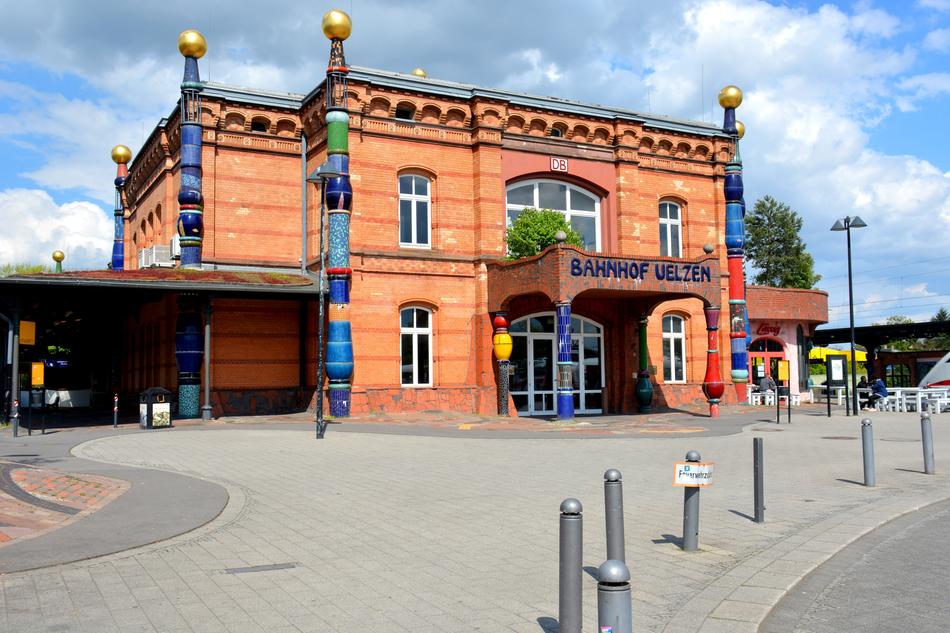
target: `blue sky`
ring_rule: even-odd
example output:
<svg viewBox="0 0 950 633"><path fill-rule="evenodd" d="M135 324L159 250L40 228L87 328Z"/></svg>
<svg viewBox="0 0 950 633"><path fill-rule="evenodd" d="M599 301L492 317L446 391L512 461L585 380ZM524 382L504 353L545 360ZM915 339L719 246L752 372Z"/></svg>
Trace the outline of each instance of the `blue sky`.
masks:
<svg viewBox="0 0 950 633"><path fill-rule="evenodd" d="M950 107L950 0L807 2L748 0L676 0L664 3L586 1L582 29L575 3L564 0L509 2L486 0L478 12L461 11L453 0L431 0L423 13L415 3L348 0L339 7L352 12L355 32L346 45L349 63L403 72L420 65L434 77L607 104L687 118L722 121L715 97L720 87L731 82L744 88L746 99L738 113L749 129L743 143L748 203L767 193L789 204L805 218L804 235L830 297L832 325L847 323L844 236L827 230L838 216L859 214L871 225L854 234L856 320L867 324L897 313L923 319L950 302L950 255L945 254L950 230L950 146L946 122ZM265 89L307 92L324 73L326 49L318 21L331 4L302 7L292 0L271 0L265 21L252 19L261 6L241 0L206 2L166 1L160 13L141 3L64 1L6 6L0 29L0 220L8 229L0 238L0 259L46 261L52 248L65 248L70 266L101 267L111 246L112 165L108 150L119 141L137 151L142 139L175 106L182 69L174 40L183 28L200 28L209 39L210 50L201 63L203 78Z"/></svg>

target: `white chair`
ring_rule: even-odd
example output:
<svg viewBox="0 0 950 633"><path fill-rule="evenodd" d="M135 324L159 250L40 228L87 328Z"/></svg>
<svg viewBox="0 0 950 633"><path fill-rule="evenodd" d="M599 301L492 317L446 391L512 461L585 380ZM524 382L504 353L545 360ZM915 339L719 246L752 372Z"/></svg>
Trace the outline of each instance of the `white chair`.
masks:
<svg viewBox="0 0 950 633"><path fill-rule="evenodd" d="M763 404L763 397L762 399L763 394L760 392L750 392L748 396L748 401L750 405L759 406Z"/></svg>

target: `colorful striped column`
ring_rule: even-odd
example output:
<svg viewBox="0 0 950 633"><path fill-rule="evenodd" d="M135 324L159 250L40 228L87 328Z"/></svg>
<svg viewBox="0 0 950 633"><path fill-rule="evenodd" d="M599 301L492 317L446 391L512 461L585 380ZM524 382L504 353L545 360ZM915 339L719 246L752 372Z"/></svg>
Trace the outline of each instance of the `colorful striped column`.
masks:
<svg viewBox="0 0 950 633"><path fill-rule="evenodd" d="M649 358L647 338L647 330L648 318L645 314L638 318L639 334L639 370L637 376L637 381L635 390L635 394L639 407L641 413L651 412L652 408L652 403L654 392L650 379L649 368Z"/></svg>
<svg viewBox="0 0 950 633"><path fill-rule="evenodd" d="M740 402L745 400L745 386L749 377L746 334L747 311L745 297L744 260L745 234L742 167L738 141L744 128L735 118L735 109L742 103L742 91L734 86L727 86L719 93L719 103L724 109L724 120L723 131L734 138L734 155L725 168L724 190L726 206L725 242L727 250L727 266L729 274L729 318L730 332L731 378Z"/></svg>
<svg viewBox="0 0 950 633"><path fill-rule="evenodd" d="M725 386L722 381L720 370L720 360L718 346L719 339L718 334L718 326L720 315L720 308L716 306L705 306L704 310L707 332L707 367L703 385L703 391L707 398L710 409L710 417L714 418L719 417L719 405L725 390Z"/></svg>
<svg viewBox="0 0 950 633"><path fill-rule="evenodd" d="M325 181L325 192L328 215L328 254L327 273L329 288L329 307L326 360L330 416L344 418L350 415L354 361L350 313L350 289L351 279L349 234L353 191L350 181L348 143L349 123L346 85L348 72L342 42L349 36L351 29L350 17L341 11L331 10L323 17L323 32L332 41L325 85L326 94L327 162L341 176Z"/></svg>
<svg viewBox="0 0 950 633"><path fill-rule="evenodd" d="M127 164L131 158L131 151L125 145L117 145L112 149L111 156L117 167L117 173L114 183L116 190L114 212L114 241L111 262L111 270L124 270L124 207L122 200L121 191L128 176L128 169Z"/></svg>
<svg viewBox="0 0 950 633"><path fill-rule="evenodd" d="M201 268L202 261L201 252L203 232L203 209L201 156L202 140L200 93L202 86L199 77L197 60L205 54L208 46L202 34L194 30L186 30L179 35L178 47L185 60L184 78L181 87L180 120L181 141L180 150L180 168L179 215L177 225L181 249L180 266L184 268ZM184 418L198 418L200 410L201 367L203 356L203 329L198 297L186 294L179 296L175 339L178 374L178 416Z"/></svg>
<svg viewBox="0 0 950 633"><path fill-rule="evenodd" d="M201 162L202 138L200 92L202 88L199 75L198 59L205 54L208 47L204 38L198 31L188 30L180 34L178 42L180 52L185 58L184 76L181 86L180 119L181 142L180 147L180 190L178 195L179 213L177 228L180 240L181 253L180 266L186 268L200 268L202 263L203 217L202 172Z"/></svg>
<svg viewBox="0 0 950 633"><path fill-rule="evenodd" d="M510 359L513 347L513 342L508 330L507 312L497 312L493 320L493 324L495 332L493 336L493 350L498 363L498 411L500 416L509 416Z"/></svg>
<svg viewBox="0 0 950 633"><path fill-rule="evenodd" d="M557 357L558 382L557 387L557 417L560 422L574 419L571 347L571 308L570 303L557 303L556 308Z"/></svg>

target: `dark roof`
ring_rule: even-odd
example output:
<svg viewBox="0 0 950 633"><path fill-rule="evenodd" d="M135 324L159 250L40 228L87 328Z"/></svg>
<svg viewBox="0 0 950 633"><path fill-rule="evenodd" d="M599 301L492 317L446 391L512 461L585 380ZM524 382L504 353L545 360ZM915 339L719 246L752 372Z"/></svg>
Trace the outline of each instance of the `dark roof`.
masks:
<svg viewBox="0 0 950 633"><path fill-rule="evenodd" d="M313 278L299 274L256 272L243 272L216 270L199 270L180 268L147 268L127 271L96 270L18 275L0 278L0 285L37 286L96 287L134 288L179 291L208 291L238 293L263 293L312 294L318 292Z"/></svg>

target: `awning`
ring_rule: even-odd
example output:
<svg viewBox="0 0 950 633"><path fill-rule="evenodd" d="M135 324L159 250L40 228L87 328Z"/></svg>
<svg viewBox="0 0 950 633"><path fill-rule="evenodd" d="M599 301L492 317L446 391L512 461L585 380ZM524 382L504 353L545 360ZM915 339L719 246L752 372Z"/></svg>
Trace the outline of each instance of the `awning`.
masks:
<svg viewBox="0 0 950 633"><path fill-rule="evenodd" d="M851 356L850 350L842 350L825 347L813 347L809 353L809 360L816 360L824 362L828 356L843 356L850 360ZM867 351L855 349L855 362L867 362Z"/></svg>

